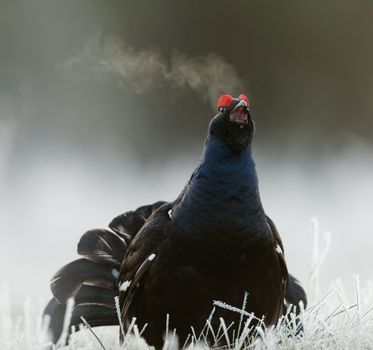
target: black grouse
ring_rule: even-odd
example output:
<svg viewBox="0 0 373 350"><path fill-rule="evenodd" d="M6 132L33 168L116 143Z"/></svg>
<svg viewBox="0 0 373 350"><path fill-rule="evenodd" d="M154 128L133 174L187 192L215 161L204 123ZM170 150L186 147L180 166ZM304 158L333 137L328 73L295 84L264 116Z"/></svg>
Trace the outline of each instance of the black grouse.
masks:
<svg viewBox="0 0 373 350"><path fill-rule="evenodd" d="M50 328L55 342L61 334L67 299L71 297L76 298L70 325L81 324L80 316L84 317L91 326L118 325L113 298L119 294L122 320L125 328L129 326L132 318L136 317L138 326L148 325L143 335L148 343L159 349L163 345L167 315L169 315L169 329L175 329L182 343L191 332L191 325L197 334L202 330L213 307L213 300L219 300L239 308L247 292L246 310L253 313L267 325L275 324L285 312L288 304L298 305L301 300L306 307L307 299L304 291L295 278L288 274L282 242L274 223L265 213L260 199L257 175L251 147L254 130L254 123L251 116L249 102L245 94L235 98L224 94L218 101L218 113L211 121L201 158L185 188L174 202L159 202L139 208L116 217L109 225L110 230L100 229L90 230L83 235L78 245L78 254L83 257L64 266L56 273L51 282L51 289L54 296L45 309L45 314L51 317ZM239 321L240 314L224 309L217 309L215 319L224 318L227 324ZM212 326L219 327L213 320Z"/></svg>

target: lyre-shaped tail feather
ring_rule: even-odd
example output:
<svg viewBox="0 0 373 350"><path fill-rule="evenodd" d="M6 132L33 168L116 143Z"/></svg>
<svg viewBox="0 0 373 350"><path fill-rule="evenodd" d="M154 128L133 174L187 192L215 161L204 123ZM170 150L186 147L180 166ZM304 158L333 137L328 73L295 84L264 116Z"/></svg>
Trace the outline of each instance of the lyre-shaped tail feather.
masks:
<svg viewBox="0 0 373 350"><path fill-rule="evenodd" d="M82 323L81 317L84 317L91 326L117 325L119 323L115 309L114 298L118 293L117 281L119 274L120 267L125 257L127 247L129 243L152 213L166 202L157 202L151 205L141 207L134 211L127 212L113 219L109 226L112 230L100 229L88 230L81 238L78 244L78 254L82 257L62 267L54 276L51 281L51 289L53 297L44 310L44 314L50 317L50 330L53 342L57 342L61 335L66 311L66 303L69 298L75 299L70 326L77 326Z"/></svg>

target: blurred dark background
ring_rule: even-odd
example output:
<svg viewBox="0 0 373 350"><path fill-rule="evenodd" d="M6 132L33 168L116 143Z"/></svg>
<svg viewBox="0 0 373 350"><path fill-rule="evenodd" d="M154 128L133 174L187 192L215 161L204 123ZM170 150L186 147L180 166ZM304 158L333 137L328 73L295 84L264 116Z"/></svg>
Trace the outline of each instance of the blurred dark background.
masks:
<svg viewBox="0 0 373 350"><path fill-rule="evenodd" d="M218 0L149 1L37 0L31 1L1 0L0 23L0 237L1 241L0 280L9 282L16 296L48 294L48 280L57 268L75 256L75 244L82 233L89 228L106 226L110 219L121 212L158 199L173 200L192 171L201 150L208 123L214 113L214 103L220 93L246 93L250 98L257 127L255 150L264 206L277 223L287 248L289 267L307 284L312 248L310 217L318 216L322 229L332 231L331 247L321 271L321 284L325 290L331 281L340 276L348 286L354 273L360 273L365 279L371 276L371 252L373 220L370 216L373 193L373 73L373 3L369 1L268 1L236 0L227 2Z"/></svg>

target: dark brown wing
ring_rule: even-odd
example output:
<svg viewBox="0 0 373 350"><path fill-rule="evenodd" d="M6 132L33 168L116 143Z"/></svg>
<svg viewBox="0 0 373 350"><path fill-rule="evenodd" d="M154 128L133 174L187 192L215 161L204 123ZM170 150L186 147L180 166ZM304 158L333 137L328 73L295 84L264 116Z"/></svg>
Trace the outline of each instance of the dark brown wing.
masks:
<svg viewBox="0 0 373 350"><path fill-rule="evenodd" d="M121 312L121 316L125 325L128 325L135 313L130 310L136 300L137 295L140 291L146 275L153 262L157 257L158 247L167 237L167 225L170 220L169 210L172 208L172 203L167 203L158 209L146 222L131 242L128 248L126 256L121 267L118 281Z"/></svg>
<svg viewBox="0 0 373 350"><path fill-rule="evenodd" d="M285 299L287 294L288 288L288 281L289 277L287 267L285 260L284 250L281 238L277 229L273 221L267 216L266 217L267 221L274 238L275 242L275 249L279 263L282 277L281 279L281 283L282 295L283 295ZM278 317L280 317L284 311L282 306L280 311L279 312Z"/></svg>
<svg viewBox="0 0 373 350"><path fill-rule="evenodd" d="M134 211L128 211L116 217L110 222L109 227L115 232L124 238L128 242L132 240L134 236L138 233L147 220L156 210L168 202L163 201L159 201L150 205L146 205L138 208Z"/></svg>

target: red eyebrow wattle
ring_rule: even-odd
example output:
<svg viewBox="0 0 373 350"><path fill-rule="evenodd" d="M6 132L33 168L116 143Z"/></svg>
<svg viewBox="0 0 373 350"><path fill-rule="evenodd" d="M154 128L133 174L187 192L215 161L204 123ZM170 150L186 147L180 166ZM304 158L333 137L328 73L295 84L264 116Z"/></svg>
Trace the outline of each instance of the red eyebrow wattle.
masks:
<svg viewBox="0 0 373 350"><path fill-rule="evenodd" d="M223 95L218 99L217 104L218 109L223 108L229 108L231 106L233 99L234 98L230 95L226 94L227 95Z"/></svg>
<svg viewBox="0 0 373 350"><path fill-rule="evenodd" d="M239 99L240 99L246 102L248 108L249 106L250 108L250 102L248 98L245 94L240 94Z"/></svg>

